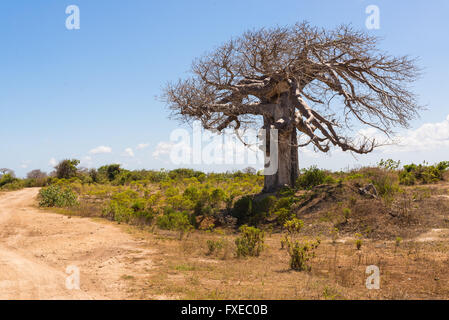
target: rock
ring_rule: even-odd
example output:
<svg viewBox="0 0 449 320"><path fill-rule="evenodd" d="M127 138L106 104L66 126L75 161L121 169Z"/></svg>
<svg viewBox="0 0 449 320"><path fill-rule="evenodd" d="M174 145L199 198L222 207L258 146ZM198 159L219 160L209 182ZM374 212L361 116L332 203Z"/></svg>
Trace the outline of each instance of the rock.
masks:
<svg viewBox="0 0 449 320"><path fill-rule="evenodd" d="M359 192L361 195L365 195L370 197L373 198L378 198L378 194L377 190L373 184L371 183L362 188L359 188Z"/></svg>

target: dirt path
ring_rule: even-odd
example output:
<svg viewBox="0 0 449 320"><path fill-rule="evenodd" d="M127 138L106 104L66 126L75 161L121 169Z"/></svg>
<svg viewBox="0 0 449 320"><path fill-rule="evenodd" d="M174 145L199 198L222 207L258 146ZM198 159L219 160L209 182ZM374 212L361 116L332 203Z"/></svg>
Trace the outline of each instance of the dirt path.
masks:
<svg viewBox="0 0 449 320"><path fill-rule="evenodd" d="M36 209L36 199L39 189L33 188L0 194L0 299L122 299L138 297L138 288L131 288L128 279L131 275L133 279L145 274L152 268L151 261L152 251L144 247L144 242L136 239L115 225L105 222L98 222L87 218L69 217ZM71 266L76 267L80 272L80 289L69 290L66 285L67 278L76 279L75 272L66 269Z"/></svg>

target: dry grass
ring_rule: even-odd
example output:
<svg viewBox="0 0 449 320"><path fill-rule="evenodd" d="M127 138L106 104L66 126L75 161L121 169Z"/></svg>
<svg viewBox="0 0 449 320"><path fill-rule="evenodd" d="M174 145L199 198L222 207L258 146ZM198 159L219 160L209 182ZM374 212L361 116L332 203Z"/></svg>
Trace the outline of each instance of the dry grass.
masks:
<svg viewBox="0 0 449 320"><path fill-rule="evenodd" d="M297 272L289 269L289 258L285 250L280 249L281 234L268 235L266 242L267 247L260 257L256 258L239 259L234 256L233 243L235 235L222 235L195 231L179 242L177 234L167 232L150 234L145 231L127 227L128 231L145 238L150 248L157 248L157 253L152 256L154 267L140 283L137 298L145 298L158 296L170 299L449 299L449 278L446 272L449 268L449 240L426 242L407 240L397 246L394 241L372 241L364 239L361 250L356 250L355 238L347 238L335 241L325 239L317 251L317 256L311 262L312 270L308 272ZM368 290L365 285L366 277L365 270L368 265L375 265L380 268L381 278L381 288L377 290ZM229 245L217 254L209 255L206 243L210 239L223 239Z"/></svg>

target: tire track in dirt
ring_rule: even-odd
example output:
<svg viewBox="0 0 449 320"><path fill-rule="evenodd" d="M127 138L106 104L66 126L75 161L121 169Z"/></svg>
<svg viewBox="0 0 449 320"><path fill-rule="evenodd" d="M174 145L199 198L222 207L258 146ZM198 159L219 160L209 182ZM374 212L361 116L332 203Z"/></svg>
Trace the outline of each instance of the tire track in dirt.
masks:
<svg viewBox="0 0 449 320"><path fill-rule="evenodd" d="M39 188L32 188L0 194L0 299L118 299L137 298L139 277L143 278L152 269L151 258L153 251L145 247L145 242L138 240L118 227L108 222L98 222L88 218L70 217L41 210L34 206ZM67 290L66 285L66 270L67 266L76 266L80 271L80 290ZM131 282L126 280L126 275L132 275L137 281Z"/></svg>

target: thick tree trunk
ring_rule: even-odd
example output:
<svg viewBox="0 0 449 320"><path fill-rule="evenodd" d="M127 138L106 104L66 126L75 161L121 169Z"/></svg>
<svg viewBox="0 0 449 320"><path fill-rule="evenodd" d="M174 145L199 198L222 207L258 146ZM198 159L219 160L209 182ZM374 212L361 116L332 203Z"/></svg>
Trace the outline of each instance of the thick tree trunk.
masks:
<svg viewBox="0 0 449 320"><path fill-rule="evenodd" d="M265 175L264 186L263 192L274 192L285 186L294 187L297 178L299 173L297 135L295 127L290 125L289 120L293 118L295 109L289 98L288 92L280 96L276 102L280 105L275 111L272 118L264 117L264 128L267 130L266 135L267 143L265 157L266 168L272 166L275 162L273 157L277 157L277 163L278 167L274 174ZM269 128L278 128L277 152L270 153L270 145L277 142L270 140L270 135Z"/></svg>
<svg viewBox="0 0 449 320"><path fill-rule="evenodd" d="M273 162L273 157L277 157L278 168L275 174L269 175L265 175L263 192L274 192L285 186L294 187L297 178L299 173L297 140L296 131L284 131L278 130L278 152L274 154L266 154L266 161L269 160L265 167L269 167ZM270 143L274 143L271 140Z"/></svg>

